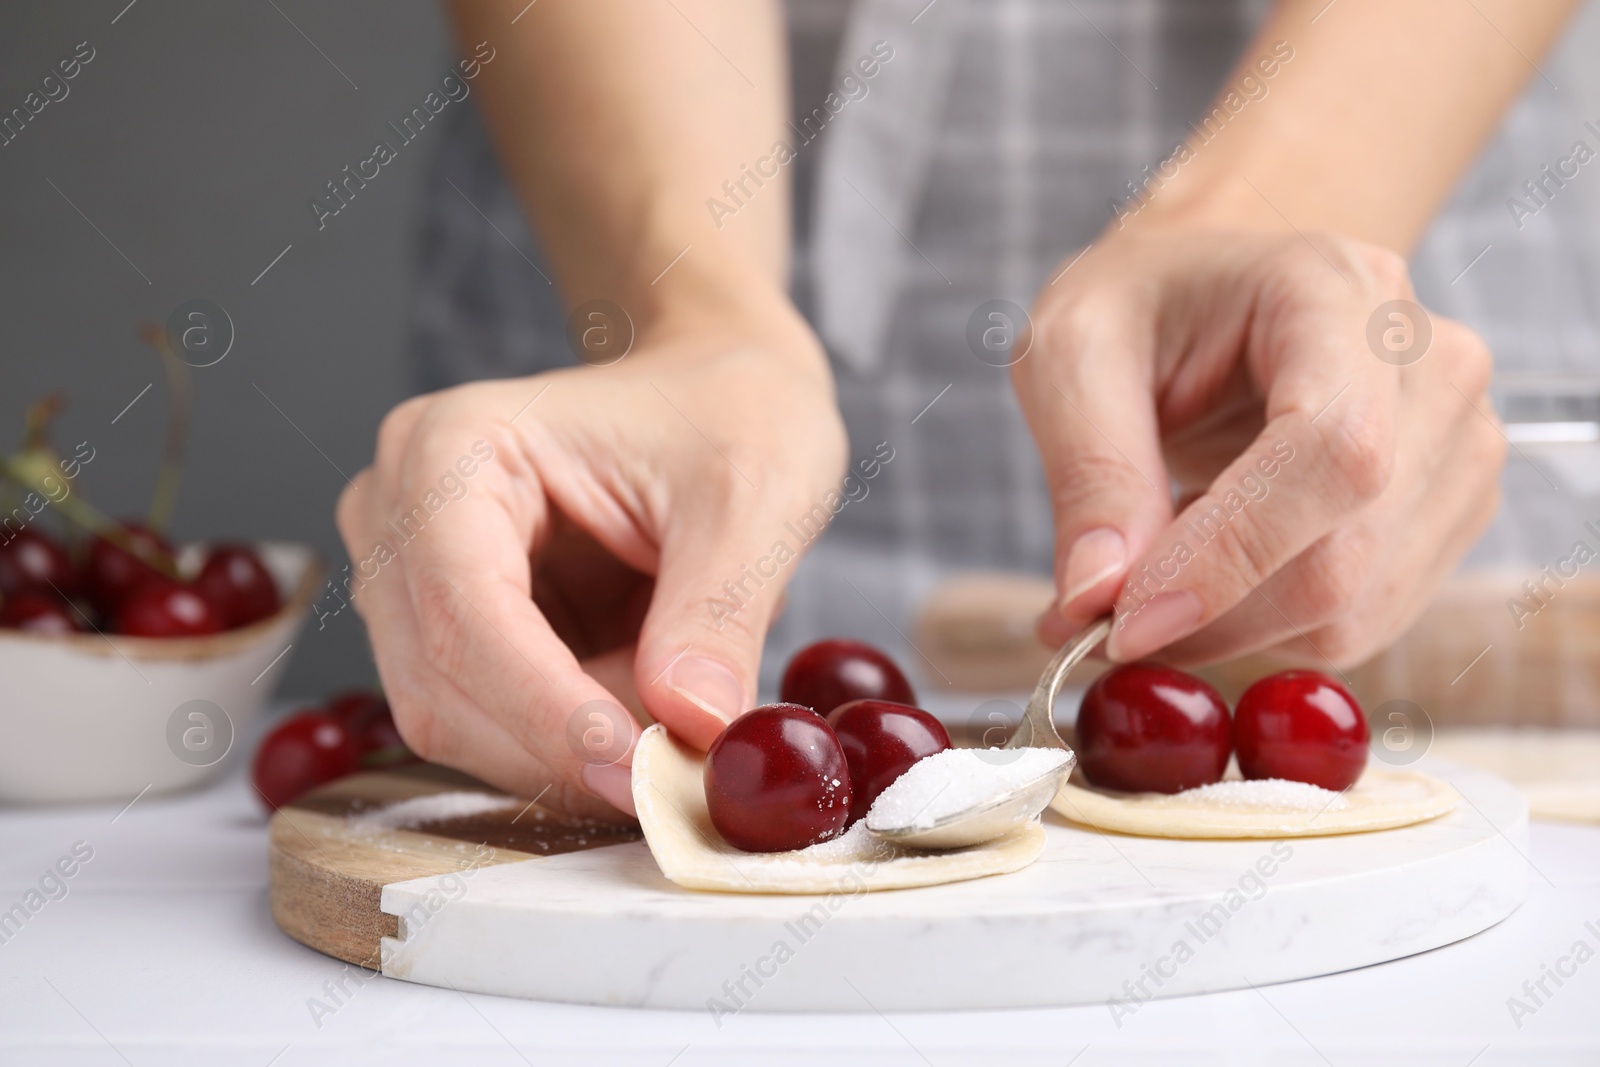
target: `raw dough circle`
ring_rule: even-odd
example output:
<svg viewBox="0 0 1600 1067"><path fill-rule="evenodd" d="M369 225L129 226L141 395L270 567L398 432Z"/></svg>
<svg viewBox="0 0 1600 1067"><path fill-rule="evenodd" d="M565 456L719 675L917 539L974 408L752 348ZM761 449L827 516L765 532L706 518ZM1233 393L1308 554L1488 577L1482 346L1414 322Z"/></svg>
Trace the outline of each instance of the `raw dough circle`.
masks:
<svg viewBox="0 0 1600 1067"><path fill-rule="evenodd" d="M705 800L703 780L704 757L675 740L657 723L642 734L632 762L632 789L636 810L648 845L664 876L684 888L739 893L780 894L833 894L930 886L1012 872L1028 866L1043 852L1046 836L1038 819L1001 838L971 848L941 852L907 850L888 845L869 858L814 859L798 853L748 853L729 846L712 827Z"/></svg>
<svg viewBox="0 0 1600 1067"><path fill-rule="evenodd" d="M1487 727L1441 730L1436 733L1427 755L1477 767L1505 777L1527 797L1533 819L1600 823L1600 731L1575 729L1564 730Z"/></svg>
<svg viewBox="0 0 1600 1067"><path fill-rule="evenodd" d="M1345 805L1320 812L1302 809L1267 809L1188 800L1162 794L1109 794L1066 783L1058 793L1050 808L1074 823L1136 835L1173 838L1269 838L1323 836L1407 826L1443 815L1456 808L1460 796L1450 784L1420 773L1369 767L1357 783L1343 794Z"/></svg>

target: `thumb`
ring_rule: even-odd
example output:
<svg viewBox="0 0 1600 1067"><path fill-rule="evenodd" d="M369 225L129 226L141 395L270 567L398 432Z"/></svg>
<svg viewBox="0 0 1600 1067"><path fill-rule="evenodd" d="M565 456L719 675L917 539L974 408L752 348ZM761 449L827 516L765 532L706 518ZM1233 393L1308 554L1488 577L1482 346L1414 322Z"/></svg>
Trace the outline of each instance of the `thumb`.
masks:
<svg viewBox="0 0 1600 1067"><path fill-rule="evenodd" d="M1056 604L1040 618L1039 635L1051 647L1063 643L1080 627L1111 609L1131 562L1137 560L1171 519L1172 508L1147 362L1139 359L1130 345L1092 336L1065 341L1053 351L1046 348L1024 382L1019 363L1018 384L1050 487L1055 535Z"/></svg>
<svg viewBox="0 0 1600 1067"><path fill-rule="evenodd" d="M707 749L728 723L753 705L766 632L804 542L780 520L765 514L741 514L724 500L721 504L690 503L663 541L653 596L640 631L634 681L646 710L679 738L699 748ZM830 514L820 509L812 539Z"/></svg>

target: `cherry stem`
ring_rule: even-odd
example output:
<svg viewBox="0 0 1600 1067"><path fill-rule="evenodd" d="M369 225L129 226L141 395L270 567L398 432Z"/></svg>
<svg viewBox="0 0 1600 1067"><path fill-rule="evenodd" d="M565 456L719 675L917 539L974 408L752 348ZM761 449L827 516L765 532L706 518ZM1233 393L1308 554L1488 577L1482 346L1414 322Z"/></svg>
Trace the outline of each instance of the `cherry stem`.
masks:
<svg viewBox="0 0 1600 1067"><path fill-rule="evenodd" d="M22 446L25 451L49 451L48 433L51 422L66 405L65 395L58 391L47 395L35 401L26 408L24 436Z"/></svg>
<svg viewBox="0 0 1600 1067"><path fill-rule="evenodd" d="M144 321L138 327L141 339L155 349L160 355L165 373L169 406L166 438L156 484L147 515L149 525L158 532L165 533L176 505L186 447L192 392L188 366L173 351L167 331L153 322Z"/></svg>
<svg viewBox="0 0 1600 1067"><path fill-rule="evenodd" d="M25 410L24 430L21 448L23 453L38 453L55 460L55 454L49 443L49 431L52 421L66 405L65 395L57 390L31 403ZM8 515L15 510L16 504L21 503L16 491L24 484L8 477L5 482L4 496L0 503Z"/></svg>
<svg viewBox="0 0 1600 1067"><path fill-rule="evenodd" d="M77 495L61 495L63 484L56 475L56 459L46 451L34 450L0 458L0 471L16 482L40 493L55 505L67 519L103 538L174 580L180 578L175 559L133 538L122 524L104 515Z"/></svg>
<svg viewBox="0 0 1600 1067"><path fill-rule="evenodd" d="M403 745L397 745L374 750L365 754L361 758L361 765L366 768L379 768L406 762L415 758L410 749Z"/></svg>

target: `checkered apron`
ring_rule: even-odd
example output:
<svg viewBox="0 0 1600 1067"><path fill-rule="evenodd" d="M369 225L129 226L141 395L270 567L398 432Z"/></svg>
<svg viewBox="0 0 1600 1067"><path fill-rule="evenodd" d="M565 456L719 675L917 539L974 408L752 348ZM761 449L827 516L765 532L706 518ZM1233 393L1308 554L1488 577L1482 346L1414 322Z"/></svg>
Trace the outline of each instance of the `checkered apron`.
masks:
<svg viewBox="0 0 1600 1067"><path fill-rule="evenodd" d="M1247 43L1266 5L1234 0L895 0L790 0L789 10L795 131L878 40L895 49L859 99L850 99L797 157L795 297L830 347L853 457L887 441L894 454L862 499L849 502L795 573L788 607L769 641L765 680L799 643L838 632L900 648L916 605L941 576L962 568L1051 572L1051 512L1041 467L1004 369L976 357L968 341L968 319L983 302L1004 298L1024 307L1064 260L1106 226L1112 200L1183 140ZM1500 375L1595 374L1600 332L1589 295L1598 292L1591 200L1571 194L1516 226L1505 199L1583 136L1582 119L1555 88L1537 76L1420 245L1411 265L1422 303L1481 331L1496 354ZM524 375L574 362L563 334L564 316L533 237L471 109L450 110L454 118L426 195L418 293L413 305L413 353L418 387L427 391L471 379ZM1536 471L1507 475L1509 507L1477 551L1479 556L1545 554L1545 530L1577 528L1580 506L1554 493Z"/></svg>

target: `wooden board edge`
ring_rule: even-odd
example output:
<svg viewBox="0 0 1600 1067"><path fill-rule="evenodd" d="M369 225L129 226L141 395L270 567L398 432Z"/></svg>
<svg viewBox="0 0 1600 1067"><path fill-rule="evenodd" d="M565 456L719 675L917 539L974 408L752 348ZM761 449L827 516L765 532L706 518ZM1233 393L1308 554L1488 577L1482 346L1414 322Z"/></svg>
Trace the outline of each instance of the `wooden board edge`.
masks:
<svg viewBox="0 0 1600 1067"><path fill-rule="evenodd" d="M290 806L275 813L269 825L269 905L274 922L291 938L327 955L373 970L380 970L381 938L398 936L398 918L381 911L382 888L391 883L538 858L535 854L484 845L472 847L403 830L383 830L361 839L348 838L346 819Z"/></svg>

